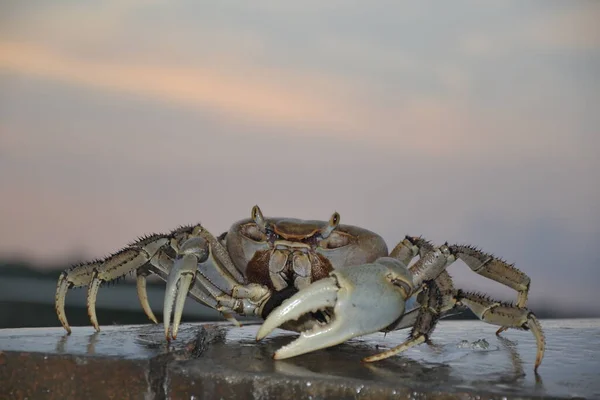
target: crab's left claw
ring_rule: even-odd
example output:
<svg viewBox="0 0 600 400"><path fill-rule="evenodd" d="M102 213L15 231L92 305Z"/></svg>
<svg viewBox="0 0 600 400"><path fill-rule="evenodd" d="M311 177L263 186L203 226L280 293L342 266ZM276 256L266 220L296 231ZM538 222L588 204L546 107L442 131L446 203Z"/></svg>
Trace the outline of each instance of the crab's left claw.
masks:
<svg viewBox="0 0 600 400"><path fill-rule="evenodd" d="M299 338L278 350L274 355L274 359L283 359L339 344L351 338L379 331L396 322L404 313L406 299L410 296L413 289L412 278L406 267L396 259L384 257L372 263L335 270L330 276L313 283L285 301L270 313L257 333L257 340L264 338L273 330L287 321L295 320L307 314L319 312L326 322L318 322L318 317L313 328L301 333Z"/></svg>
<svg viewBox="0 0 600 400"><path fill-rule="evenodd" d="M186 298L196 276L198 264L207 260L209 253L208 246L205 240L199 237L195 237L186 241L178 250L181 253L175 261L171 270L168 275L163 310L164 325L165 335L167 340L176 339ZM171 316L173 312L173 323L171 328Z"/></svg>

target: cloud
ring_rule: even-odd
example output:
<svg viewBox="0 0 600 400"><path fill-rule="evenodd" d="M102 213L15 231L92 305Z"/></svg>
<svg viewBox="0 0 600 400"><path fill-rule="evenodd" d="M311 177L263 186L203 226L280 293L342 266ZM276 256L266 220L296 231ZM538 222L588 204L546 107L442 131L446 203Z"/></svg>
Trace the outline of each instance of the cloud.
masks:
<svg viewBox="0 0 600 400"><path fill-rule="evenodd" d="M418 96L385 106L369 104L370 96L333 77L305 74L239 65L222 69L139 63L112 63L77 58L31 44L5 42L0 42L0 67L13 73L59 81L69 85L76 85L98 90L129 94L164 103L195 108L235 123L278 128L281 135L294 135L301 131L304 137L330 136L344 140L369 142L373 145L386 146L400 143L427 153L444 153L451 144L443 139L451 134L463 136L469 135L469 122L474 116L458 102L451 103L438 99ZM462 146L468 146L466 139Z"/></svg>
<svg viewBox="0 0 600 400"><path fill-rule="evenodd" d="M114 90L186 105L190 105L237 118L258 121L263 124L283 123L288 124L312 124L321 126L350 127L346 112L354 109L328 96L311 92L307 87L319 87L329 93L337 91L332 84L318 78L308 78L310 85L303 76L277 77L267 71L251 71L240 65L238 74L231 74L208 68L171 67L136 64L96 62L71 57L31 44L0 42L0 67L10 71L108 90Z"/></svg>
<svg viewBox="0 0 600 400"><path fill-rule="evenodd" d="M526 40L530 40L532 44L545 49L570 53L574 51L581 52L595 51L597 55L600 50L600 26L597 21L600 16L600 3L596 2L584 2L576 3L577 7L569 8L545 17L534 20L530 25L526 27L522 33L522 37Z"/></svg>
<svg viewBox="0 0 600 400"><path fill-rule="evenodd" d="M539 143L535 135L522 136L522 131L541 130L545 128L526 126L545 123L538 120L523 120L524 125L519 131L512 128L501 131L503 126L510 126L509 115L503 115L501 110L485 110L460 97L407 95L386 104L375 102L371 93L362 91L341 80L320 75L315 76L241 65L221 69L145 63L114 63L78 58L30 44L5 42L0 42L0 67L17 74L52 80L96 90L125 94L162 103L188 107L212 114L217 118L230 123L268 127L278 130L280 135L299 135L315 138L325 136L343 140L363 142L372 147L400 146L425 154L447 157L484 152L489 161L498 152L488 153L490 142L498 150L502 149L503 158L517 156L538 148ZM441 67L437 71L449 86L464 87L464 73L452 66ZM560 137L545 146L564 147ZM509 136L520 141L520 147L509 146ZM553 133L553 129L545 129L548 135Z"/></svg>
<svg viewBox="0 0 600 400"><path fill-rule="evenodd" d="M28 31L14 27L0 44L0 67L14 74L35 76L93 90L110 91L209 113L228 123L278 129L280 135L300 135L314 139L325 136L340 140L359 142L372 147L401 146L420 153L442 157L452 154L462 156L483 153L488 161L501 152L504 158L522 157L539 149L539 134L530 133L544 131L554 152L571 146L553 121L543 121L543 116L581 108L581 93L572 89L572 78L552 65L540 68L546 61L531 55L534 65L517 64L543 36L531 32L543 32L560 37L585 37L584 32L592 28L582 6L544 12L533 6L517 15L512 7L470 7L467 17L456 9L446 18L462 22L457 25L439 24L432 30L419 24L425 19L438 20L426 7L404 7L400 25L387 13L374 18L393 4L380 3L361 18L360 7L349 5L340 9L316 5L295 10L275 3L264 4L260 11L217 6L206 8L200 23L192 5L167 6L162 2L132 2L87 6L53 6L41 13L30 10L21 17L32 29ZM481 64L454 51L461 46L468 52L498 55L495 64ZM286 12L299 13L312 24L309 31L302 22L284 23ZM369 27L379 21L384 25L369 32L348 23L360 17ZM565 127L584 120L575 116L563 119ZM87 28L73 36L73 20ZM509 35L504 28L508 20L517 22ZM582 19L589 28L574 30ZM557 101L556 94L569 97L567 102ZM553 29L552 20L567 21L557 24L561 29ZM527 108L530 115L515 115ZM333 20L326 18L331 12L337 15ZM490 142L498 152L489 152ZM273 30L287 24L280 33ZM518 140L518 148L509 144Z"/></svg>
<svg viewBox="0 0 600 400"><path fill-rule="evenodd" d="M577 3L556 3L550 7L523 14L510 21L511 29L472 29L462 32L458 41L460 51L467 56L501 59L511 56L525 55L529 58L538 56L542 57L552 54L576 56L589 56L594 53L597 57L600 50L600 28L597 22L600 15L600 3L594 2L581 2ZM507 22L504 18L501 23L505 27Z"/></svg>

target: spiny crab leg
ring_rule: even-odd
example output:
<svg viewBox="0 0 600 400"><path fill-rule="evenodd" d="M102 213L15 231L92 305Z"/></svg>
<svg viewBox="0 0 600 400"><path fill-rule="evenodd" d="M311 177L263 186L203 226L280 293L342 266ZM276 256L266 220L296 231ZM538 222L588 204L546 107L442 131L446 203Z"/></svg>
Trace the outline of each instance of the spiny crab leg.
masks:
<svg viewBox="0 0 600 400"><path fill-rule="evenodd" d="M58 317L65 330L70 334L71 330L64 310L66 293L71 288L75 287L88 286L87 304L89 317L96 331L100 330L96 317L95 306L98 288L103 283L125 275L132 271L142 268L155 257L168 242L168 238L161 235L153 235L141 239L137 242L105 259L74 266L61 274L58 281L55 301L55 305ZM145 293L144 289L138 289L138 293ZM143 305L148 300L140 299Z"/></svg>
<svg viewBox="0 0 600 400"><path fill-rule="evenodd" d="M333 271L329 277L315 282L285 301L269 315L257 333L257 340L264 338L274 329L286 322L297 319L305 314L322 310L330 317L330 321L323 323L316 323L312 329L302 332L298 339L278 350L274 355L274 359L285 359L341 343L351 338L379 331L390 325L403 315L405 302L412 290L412 282L405 266L397 260L389 258L380 258L375 263L343 268ZM333 307L333 313L328 312Z"/></svg>
<svg viewBox="0 0 600 400"><path fill-rule="evenodd" d="M485 322L510 328L531 330L536 340L537 351L534 369L536 373L543 359L545 348L545 338L540 323L532 312L525 308L520 308L513 305L494 301L482 295L458 290L445 294L438 292L434 294L426 290L421 299L423 303L408 340L398 346L375 355L364 358L363 362L374 362L391 357L428 340L440 315L446 311L441 305L445 303L453 303L457 306L463 305L468 307L479 319Z"/></svg>
<svg viewBox="0 0 600 400"><path fill-rule="evenodd" d="M428 241L420 237L412 237L408 236L392 250L391 255L408 264L417 253L421 258L409 268L417 286L422 282L426 283L424 289L419 295L420 311L413 325L409 340L397 347L375 356L368 357L363 361L370 362L380 360L399 353L417 344L427 341L435 327L436 321L461 306L466 306L482 321L500 326L496 334L509 328L531 330L536 340L537 353L533 371L537 371L543 358L545 349L545 339L540 323L532 312L526 306L530 282L530 278L514 266L501 259L471 246L446 244L436 248ZM455 259L460 259L475 272L510 287L519 293L516 305L495 301L483 295L454 288L452 280L444 269L438 274L439 266L448 267ZM402 318L401 325L408 318ZM429 280L434 276L438 276L433 281Z"/></svg>
<svg viewBox="0 0 600 400"><path fill-rule="evenodd" d="M55 306L58 318L64 328L68 334L71 334L71 329L66 316L65 309L65 300L68 289L75 287L87 286L91 281L94 269L102 265L102 261L97 261L84 265L78 265L62 273L61 274L58 281L55 299Z"/></svg>
<svg viewBox="0 0 600 400"><path fill-rule="evenodd" d="M545 337L540 323L533 313L528 309L501 302L495 301L485 296L475 293L465 292L458 290L455 295L458 304L464 305L471 309L475 315L485 322L504 327L526 330L530 330L533 334L536 340L537 348L536 358L533 371L537 371L542 361L545 350Z"/></svg>

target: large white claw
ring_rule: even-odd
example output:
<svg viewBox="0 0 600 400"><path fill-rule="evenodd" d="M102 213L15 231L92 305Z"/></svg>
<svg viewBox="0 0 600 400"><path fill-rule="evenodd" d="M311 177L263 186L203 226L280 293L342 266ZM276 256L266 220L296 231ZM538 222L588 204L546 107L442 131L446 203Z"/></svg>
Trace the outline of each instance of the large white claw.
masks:
<svg viewBox="0 0 600 400"><path fill-rule="evenodd" d="M264 321L257 334L257 341L265 337L285 321L294 320L305 314L318 311L326 307L334 307L337 297L338 288L335 278L329 277L315 282L304 290L300 291L290 298L286 300L278 307L272 311L268 318Z"/></svg>
<svg viewBox="0 0 600 400"><path fill-rule="evenodd" d="M332 272L330 277L317 281L297 293L271 312L257 334L257 340L262 339L274 329L284 323L296 319L305 314L333 307L333 318L328 323L318 324L312 329L301 333L298 339L278 350L274 355L274 359L285 359L338 344L355 337L379 331L395 322L404 313L406 292L392 283L397 274L396 268L403 269L403 264L396 265L395 260L387 258L371 264L349 267Z"/></svg>

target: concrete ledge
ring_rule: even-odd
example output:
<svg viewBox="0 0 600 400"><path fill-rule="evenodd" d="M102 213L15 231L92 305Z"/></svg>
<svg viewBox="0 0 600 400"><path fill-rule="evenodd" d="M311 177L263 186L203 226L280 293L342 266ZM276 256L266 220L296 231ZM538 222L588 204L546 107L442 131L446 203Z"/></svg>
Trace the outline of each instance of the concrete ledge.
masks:
<svg viewBox="0 0 600 400"><path fill-rule="evenodd" d="M599 398L600 390L597 374L600 369L600 320L581 321L544 321L548 342L547 355L537 377L532 372L536 346L529 332L509 331L506 339L495 338L493 326L471 321L447 321L440 323L433 340L435 345L411 349L404 354L372 365L360 363L361 358L402 342L407 333L378 334L289 360L275 361L271 358L274 351L293 339L294 334L281 331L259 343L253 339L258 327L252 325L236 328L223 323L184 324L176 341L170 345L165 344L161 325L105 327L96 335L90 327L75 328L71 337L58 328L41 328L0 330L0 399L56 399L75 398L98 399L160 399L171 398L290 399L313 398L358 399L413 398L426 399L505 398ZM489 347L464 346L480 339L487 340Z"/></svg>
<svg viewBox="0 0 600 400"><path fill-rule="evenodd" d="M53 355L49 356L39 353L27 353L5 352L0 362L5 365L0 370L0 381L4 383L0 393L0 397L15 399L35 399L50 398L57 399L112 398L116 399L123 398L132 399L145 397L151 392L152 386L149 362L138 360L121 360L117 362L109 358L91 358Z"/></svg>

